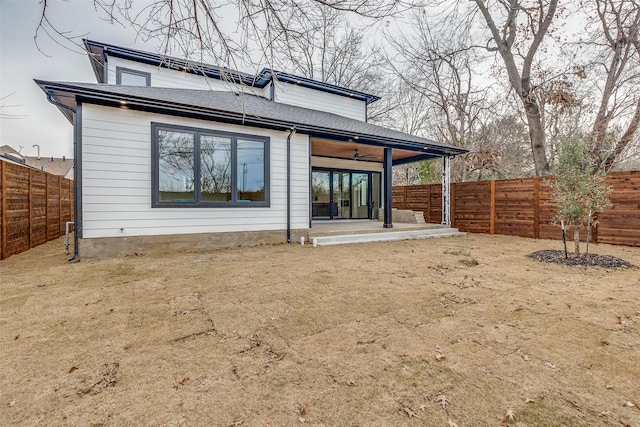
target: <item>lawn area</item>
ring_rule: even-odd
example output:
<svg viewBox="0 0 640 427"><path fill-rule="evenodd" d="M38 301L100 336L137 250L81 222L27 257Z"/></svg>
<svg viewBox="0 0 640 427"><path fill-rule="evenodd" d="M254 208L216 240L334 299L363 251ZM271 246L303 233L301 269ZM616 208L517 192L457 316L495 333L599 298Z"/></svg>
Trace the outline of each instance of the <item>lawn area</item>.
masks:
<svg viewBox="0 0 640 427"><path fill-rule="evenodd" d="M319 247L293 245L217 250L206 253L135 257L67 263L61 239L0 261L0 425L55 426L293 426L297 425L336 426L640 426L640 269L611 270L544 264L525 257L535 250L562 248L559 242L502 236L471 235L446 239ZM640 248L591 244L591 252L616 256L640 266Z"/></svg>

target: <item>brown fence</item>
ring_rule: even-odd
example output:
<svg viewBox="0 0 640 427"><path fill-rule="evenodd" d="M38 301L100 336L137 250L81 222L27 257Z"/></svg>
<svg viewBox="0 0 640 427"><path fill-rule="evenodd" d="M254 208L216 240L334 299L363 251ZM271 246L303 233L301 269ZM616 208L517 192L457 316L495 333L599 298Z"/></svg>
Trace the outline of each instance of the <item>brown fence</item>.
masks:
<svg viewBox="0 0 640 427"><path fill-rule="evenodd" d="M0 160L0 259L4 259L12 255L22 252L53 239L57 238L65 233L66 222L73 220L73 181L55 175Z"/></svg>
<svg viewBox="0 0 640 427"><path fill-rule="evenodd" d="M451 184L451 211L452 225L462 231L482 233L513 235L534 238L561 239L560 228L552 224L556 211L551 192L552 178L528 178L494 181L467 182ZM598 225L593 234L593 242L640 246L640 171L614 172L605 179L613 188L610 198L613 206L597 215ZM427 222L440 224L442 216L442 194L440 184L399 187L393 188L393 204L394 208L422 211Z"/></svg>

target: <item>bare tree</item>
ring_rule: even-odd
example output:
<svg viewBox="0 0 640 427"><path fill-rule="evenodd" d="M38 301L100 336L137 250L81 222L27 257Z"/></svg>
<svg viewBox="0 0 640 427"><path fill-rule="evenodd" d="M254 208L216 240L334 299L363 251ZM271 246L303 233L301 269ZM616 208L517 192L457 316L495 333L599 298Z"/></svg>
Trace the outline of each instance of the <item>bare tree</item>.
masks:
<svg viewBox="0 0 640 427"><path fill-rule="evenodd" d="M427 104L427 119L423 119L421 125L428 125L428 136L446 142L451 145L467 148L473 153L474 149L472 134L482 115L492 108L490 87L486 84L482 85L477 82L481 78L478 70L479 60L469 48L470 34L457 31L450 17L433 24L426 22L422 14L413 14L413 34L399 38L388 36L389 40L399 54L389 63L395 73L408 87L419 93ZM468 177L468 164L463 158L453 163L453 175L455 180L465 181Z"/></svg>
<svg viewBox="0 0 640 427"><path fill-rule="evenodd" d="M628 145L632 142L640 124L640 96L636 88L640 81L640 39L638 34L640 26L640 3L635 0L595 0L595 3L585 3L584 8L589 12L593 10L597 13L596 30L597 37L589 43L597 49L591 63L592 67L601 72L599 80L605 83L599 87L601 96L591 133L591 138L594 145L596 167L609 171ZM619 132L612 131L612 125L618 125Z"/></svg>
<svg viewBox="0 0 640 427"><path fill-rule="evenodd" d="M330 9L339 13L350 13L364 18L379 19L395 13L401 7L400 0L234 0L223 3L212 0L93 0L96 10L106 19L135 29L143 40L156 40L161 44L160 52L167 55L176 54L189 60L229 65L236 69L242 69L255 64L271 64L273 50L277 43L279 48L295 49L294 37L307 26L316 27L322 24L316 21L319 10ZM36 41L42 31L59 43L66 44L70 41L79 46L79 40L58 27L49 20L48 9L52 6L47 0L43 0L41 20L36 35ZM230 25L231 16L236 25Z"/></svg>
<svg viewBox="0 0 640 427"><path fill-rule="evenodd" d="M377 81L381 77L383 61L378 48L364 45L364 31L353 27L338 10L325 7L314 12L315 18L295 23L288 38L275 40L274 56L276 65L296 74L329 83L358 90L371 90L372 85L376 85Z"/></svg>
<svg viewBox="0 0 640 427"><path fill-rule="evenodd" d="M538 0L534 1L520 0L488 1L480 0L472 0L483 19L490 36L485 49L497 51L503 61L511 87L521 100L526 115L530 138L533 158L537 176L548 175L551 171L547 157L546 149L545 132L541 117L541 110L535 92L536 85L532 81L532 66L545 37L548 33L558 7L558 0Z"/></svg>

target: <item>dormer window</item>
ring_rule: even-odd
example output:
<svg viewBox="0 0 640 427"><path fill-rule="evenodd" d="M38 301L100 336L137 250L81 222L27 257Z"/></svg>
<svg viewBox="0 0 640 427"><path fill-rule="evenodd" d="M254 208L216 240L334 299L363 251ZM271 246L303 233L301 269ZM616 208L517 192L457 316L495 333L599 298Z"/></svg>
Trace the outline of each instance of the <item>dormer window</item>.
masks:
<svg viewBox="0 0 640 427"><path fill-rule="evenodd" d="M146 72L120 67L116 67L116 84L120 85L131 86L151 86L151 74Z"/></svg>

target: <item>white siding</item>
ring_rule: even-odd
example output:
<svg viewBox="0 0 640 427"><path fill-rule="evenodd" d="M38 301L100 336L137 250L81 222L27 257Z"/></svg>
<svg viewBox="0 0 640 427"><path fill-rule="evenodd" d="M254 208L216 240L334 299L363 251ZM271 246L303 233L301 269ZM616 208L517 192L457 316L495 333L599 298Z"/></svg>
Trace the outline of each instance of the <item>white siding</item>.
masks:
<svg viewBox="0 0 640 427"><path fill-rule="evenodd" d="M312 166L320 168L329 168L347 170L356 170L378 172L383 172L383 164L374 162L338 159L314 156L312 158Z"/></svg>
<svg viewBox="0 0 640 427"><path fill-rule="evenodd" d="M82 111L82 186L83 238L89 238L222 232L276 230L286 230L286 142L287 132L270 131L262 129L147 113L121 108L106 107L84 104ZM270 137L270 208L151 208L151 121L171 124L265 136ZM291 196L292 208L291 223L292 229L307 229L309 217L309 139L307 135L297 134L292 139Z"/></svg>
<svg viewBox="0 0 640 427"><path fill-rule="evenodd" d="M343 96L329 93L293 84L282 82L277 82L275 88L275 101L286 104L327 112L362 121L366 121L366 102Z"/></svg>
<svg viewBox="0 0 640 427"><path fill-rule="evenodd" d="M203 90L246 92L261 96L268 97L270 95L268 87L263 89L257 88L252 88L247 86L194 74L138 62L117 57L111 56L107 60L108 66L108 84L116 84L116 67L121 67L146 72L151 74L151 86Z"/></svg>

